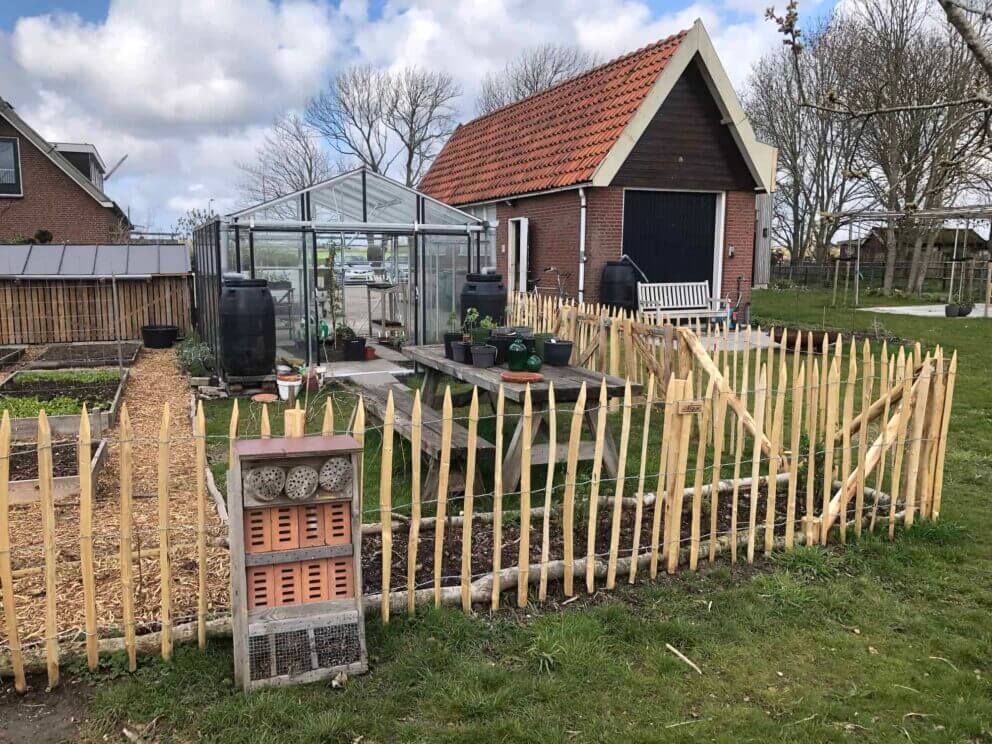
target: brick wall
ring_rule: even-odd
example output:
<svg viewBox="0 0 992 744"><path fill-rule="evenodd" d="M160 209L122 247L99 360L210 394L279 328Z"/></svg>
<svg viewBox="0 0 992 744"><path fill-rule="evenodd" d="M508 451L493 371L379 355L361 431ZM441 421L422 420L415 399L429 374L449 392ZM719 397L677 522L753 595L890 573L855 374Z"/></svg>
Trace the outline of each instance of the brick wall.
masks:
<svg viewBox="0 0 992 744"><path fill-rule="evenodd" d="M574 190L514 200L512 207L504 202L497 206L498 226L496 235L497 265L505 278L507 269L508 219L527 216L529 223L529 259L531 271L542 287L555 287L554 275L541 273L550 265L572 274L565 282L569 296L577 297L580 206L578 191ZM598 303L600 279L606 262L619 259L622 249L623 219L623 189L618 187L586 188L587 201L585 300ZM733 191L726 193L722 295L736 299L737 277L743 276L742 289L746 302L750 296L754 245L755 199L753 192ZM734 245L734 258L727 258L727 247Z"/></svg>
<svg viewBox="0 0 992 744"><path fill-rule="evenodd" d="M723 271L721 297L729 296L735 301L737 297L737 277L743 276L741 287L746 303L750 299L753 265L755 219L755 196L753 192L739 191L726 192L725 213ZM727 250L730 245L734 245L735 253L734 258L728 258Z"/></svg>
<svg viewBox="0 0 992 744"><path fill-rule="evenodd" d="M40 229L52 232L54 242L85 243L110 243L119 218L112 209L103 207L32 144L26 140L4 120L0 119L0 137L18 137L22 180L23 197L0 197L0 242L8 241L18 236L31 237Z"/></svg>

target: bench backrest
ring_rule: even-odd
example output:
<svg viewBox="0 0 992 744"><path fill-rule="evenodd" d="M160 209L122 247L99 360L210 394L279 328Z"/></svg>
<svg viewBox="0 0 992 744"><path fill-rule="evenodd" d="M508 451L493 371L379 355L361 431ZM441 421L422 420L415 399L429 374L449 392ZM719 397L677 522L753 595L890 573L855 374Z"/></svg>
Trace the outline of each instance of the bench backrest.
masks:
<svg viewBox="0 0 992 744"><path fill-rule="evenodd" d="M638 283L638 299L639 309L643 311L660 310L707 309L712 305L708 280L700 282L650 283Z"/></svg>

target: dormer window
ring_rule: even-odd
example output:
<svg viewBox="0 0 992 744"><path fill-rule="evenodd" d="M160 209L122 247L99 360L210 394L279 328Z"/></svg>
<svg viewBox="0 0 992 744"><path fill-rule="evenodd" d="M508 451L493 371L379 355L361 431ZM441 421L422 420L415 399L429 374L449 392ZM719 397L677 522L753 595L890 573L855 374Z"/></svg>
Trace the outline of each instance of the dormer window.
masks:
<svg viewBox="0 0 992 744"><path fill-rule="evenodd" d="M7 137L0 137L0 197L9 196L22 196L21 172L19 157L18 139Z"/></svg>

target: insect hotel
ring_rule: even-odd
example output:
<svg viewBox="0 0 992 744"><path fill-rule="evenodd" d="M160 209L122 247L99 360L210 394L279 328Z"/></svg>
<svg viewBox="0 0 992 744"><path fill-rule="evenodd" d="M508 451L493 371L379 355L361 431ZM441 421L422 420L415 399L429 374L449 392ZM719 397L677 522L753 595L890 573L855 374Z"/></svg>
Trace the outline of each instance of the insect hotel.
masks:
<svg viewBox="0 0 992 744"><path fill-rule="evenodd" d="M262 439L236 442L228 484L235 678L243 689L267 685L316 681L342 673L357 674L367 670L361 585L359 483L361 446L349 436Z"/></svg>

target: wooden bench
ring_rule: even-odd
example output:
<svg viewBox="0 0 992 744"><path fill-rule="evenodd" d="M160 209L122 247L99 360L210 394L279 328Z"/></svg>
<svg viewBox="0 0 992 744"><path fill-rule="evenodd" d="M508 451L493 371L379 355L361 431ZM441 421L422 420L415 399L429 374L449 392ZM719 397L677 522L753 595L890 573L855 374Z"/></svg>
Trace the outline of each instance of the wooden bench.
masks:
<svg viewBox="0 0 992 744"><path fill-rule="evenodd" d="M409 441L412 433L412 415L414 399L411 389L402 383L392 383L386 385L362 388L363 399L370 414L380 421L384 418L389 392L393 392L394 410L394 431ZM430 493L429 488L436 487L442 444L442 414L422 402L421 407L422 420L421 449L429 460L426 472L426 485L423 493ZM468 430L456 418L452 422L451 446L452 466L449 488L453 493L464 490L464 467L468 445ZM476 451L479 458L494 457L495 445L481 436L476 437ZM476 468L477 484L481 484ZM476 493L482 493L481 487Z"/></svg>
<svg viewBox="0 0 992 744"><path fill-rule="evenodd" d="M705 319L719 320L727 317L728 305L725 300L711 297L708 281L695 282L653 283L638 283L638 307L641 312L658 313L672 319Z"/></svg>

